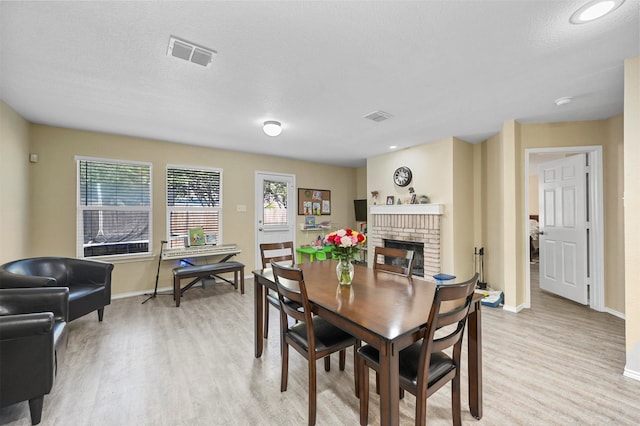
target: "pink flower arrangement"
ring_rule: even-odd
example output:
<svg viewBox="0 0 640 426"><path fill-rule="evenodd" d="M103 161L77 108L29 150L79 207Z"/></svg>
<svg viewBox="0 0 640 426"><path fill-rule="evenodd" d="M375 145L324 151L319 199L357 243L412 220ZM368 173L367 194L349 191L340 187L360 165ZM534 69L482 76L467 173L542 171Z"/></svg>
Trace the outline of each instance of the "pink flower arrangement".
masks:
<svg viewBox="0 0 640 426"><path fill-rule="evenodd" d="M335 231L325 236L324 241L325 245L333 246L333 252L338 257L342 259L353 259L354 255L358 253L359 249L366 241L366 236L351 229L347 228Z"/></svg>

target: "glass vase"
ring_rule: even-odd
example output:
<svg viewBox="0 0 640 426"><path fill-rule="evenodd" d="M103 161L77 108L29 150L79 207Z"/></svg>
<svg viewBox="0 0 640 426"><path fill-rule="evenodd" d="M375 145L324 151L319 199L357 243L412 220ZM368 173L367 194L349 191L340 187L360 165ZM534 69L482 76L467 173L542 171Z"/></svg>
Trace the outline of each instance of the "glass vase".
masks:
<svg viewBox="0 0 640 426"><path fill-rule="evenodd" d="M340 285L351 285L353 279L354 273L354 267L349 258L340 258L338 263L336 267L336 274Z"/></svg>

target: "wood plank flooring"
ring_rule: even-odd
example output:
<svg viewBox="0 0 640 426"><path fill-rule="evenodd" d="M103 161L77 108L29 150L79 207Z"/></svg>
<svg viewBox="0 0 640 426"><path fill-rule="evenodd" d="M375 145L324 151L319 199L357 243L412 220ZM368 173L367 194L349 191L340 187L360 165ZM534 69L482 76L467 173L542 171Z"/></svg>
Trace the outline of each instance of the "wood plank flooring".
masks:
<svg viewBox="0 0 640 426"><path fill-rule="evenodd" d="M292 350L290 357L288 392L280 393L280 356L278 342L278 316L271 308L271 334L261 359L253 357L253 285L249 278L246 295L241 295L226 284L208 284L204 289L197 287L185 293L180 309L175 307L171 296L160 296L142 305L143 297L116 300L105 309L104 323L98 323L96 313L71 322L68 350L51 394L45 397L42 425L304 425L307 421L307 362ZM468 411L466 370L463 369L463 425L640 425L640 382L624 377L624 323L621 319L595 311L541 291L532 284L532 309L514 315L499 308L483 308L484 393L484 417L477 422ZM347 356L347 371L340 372L334 355L331 372L318 368L318 425L358 425L358 401L353 392L353 357ZM434 425L451 425L450 392L447 387L428 399L428 423ZM30 425L28 404L24 402L0 409L0 423L4 425ZM413 424L415 398L409 394L400 403L402 425ZM373 389L370 396L370 424L379 424L378 399Z"/></svg>

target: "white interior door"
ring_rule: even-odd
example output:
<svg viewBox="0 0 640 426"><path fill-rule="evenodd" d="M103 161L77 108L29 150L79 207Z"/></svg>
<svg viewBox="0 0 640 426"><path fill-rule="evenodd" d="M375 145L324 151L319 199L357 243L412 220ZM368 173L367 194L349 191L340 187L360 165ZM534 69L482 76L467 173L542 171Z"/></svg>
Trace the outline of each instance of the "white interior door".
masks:
<svg viewBox="0 0 640 426"><path fill-rule="evenodd" d="M577 155L541 164L539 170L539 178L540 234L539 239L540 267L540 288L585 305L589 303L588 285L587 218L587 195L586 159L585 154Z"/></svg>
<svg viewBox="0 0 640 426"><path fill-rule="evenodd" d="M293 241L295 247L295 225L296 211L295 176L288 174L280 174L264 172L256 172L255 185L255 191L256 197L255 206L256 239L255 266L261 268L261 258L259 248L260 244L265 243L288 241Z"/></svg>

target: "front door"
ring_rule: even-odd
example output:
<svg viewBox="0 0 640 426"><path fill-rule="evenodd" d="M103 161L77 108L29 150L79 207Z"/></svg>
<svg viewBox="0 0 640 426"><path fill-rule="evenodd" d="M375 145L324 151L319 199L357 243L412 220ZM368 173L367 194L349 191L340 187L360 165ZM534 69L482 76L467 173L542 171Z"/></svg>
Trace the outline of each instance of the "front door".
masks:
<svg viewBox="0 0 640 426"><path fill-rule="evenodd" d="M588 218L586 160L586 154L581 154L541 164L539 169L540 241L539 245L540 261L540 288L585 305L589 303L588 280L587 223Z"/></svg>
<svg viewBox="0 0 640 426"><path fill-rule="evenodd" d="M295 176L288 174L280 174L264 172L256 172L255 185L256 202L255 203L256 243L255 260L256 267L261 267L260 244L276 242L293 241L295 247L295 210L296 206L295 189Z"/></svg>

